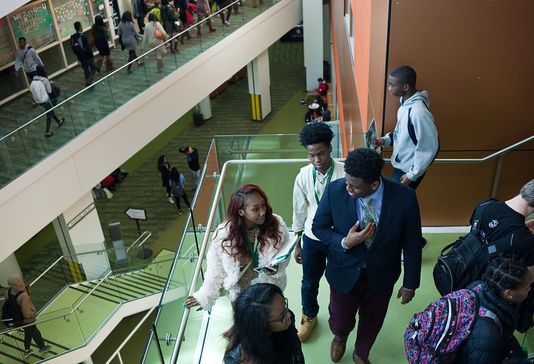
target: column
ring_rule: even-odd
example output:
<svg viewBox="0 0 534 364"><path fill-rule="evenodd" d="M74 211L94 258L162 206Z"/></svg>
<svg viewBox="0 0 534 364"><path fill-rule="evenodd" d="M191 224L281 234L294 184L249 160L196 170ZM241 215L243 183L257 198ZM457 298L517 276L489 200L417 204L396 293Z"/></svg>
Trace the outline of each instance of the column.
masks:
<svg viewBox="0 0 534 364"><path fill-rule="evenodd" d="M303 8L304 48L304 63L306 71L306 91L313 91L317 85L317 80L319 77L323 77L323 61L324 57L323 50L323 43L324 39L323 32L323 7L322 0L306 0L306 4Z"/></svg>
<svg viewBox="0 0 534 364"><path fill-rule="evenodd" d="M257 121L262 121L266 116L270 114L271 110L270 81L270 75L268 49L267 49L247 65L247 71L252 113L252 120Z"/></svg>
<svg viewBox="0 0 534 364"><path fill-rule="evenodd" d="M202 100L200 102L197 107L197 109L203 116L203 120L208 120L212 118L211 104L209 95Z"/></svg>
<svg viewBox="0 0 534 364"><path fill-rule="evenodd" d="M104 241L105 239L91 193L89 192L60 215L53 223L54 228L58 237L64 256L74 256L69 260L69 268L72 275L75 280L96 279L100 277L111 268L106 252L102 252L105 248Z"/></svg>
<svg viewBox="0 0 534 364"><path fill-rule="evenodd" d="M15 274L22 274L17 260L14 253L7 257L4 261L0 262L0 285L7 288L7 281L9 277ZM29 284L29 282L26 283Z"/></svg>

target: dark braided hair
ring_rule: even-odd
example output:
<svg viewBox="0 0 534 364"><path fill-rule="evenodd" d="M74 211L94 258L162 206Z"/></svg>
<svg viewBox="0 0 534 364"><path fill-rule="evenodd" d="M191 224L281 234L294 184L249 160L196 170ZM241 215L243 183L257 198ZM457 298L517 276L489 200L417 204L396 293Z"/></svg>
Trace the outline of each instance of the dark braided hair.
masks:
<svg viewBox="0 0 534 364"><path fill-rule="evenodd" d="M528 269L526 265L521 259L508 255L501 255L494 258L489 261L488 266L483 277L483 280L486 284L494 293L499 294L508 289L515 289L520 286L528 272Z"/></svg>

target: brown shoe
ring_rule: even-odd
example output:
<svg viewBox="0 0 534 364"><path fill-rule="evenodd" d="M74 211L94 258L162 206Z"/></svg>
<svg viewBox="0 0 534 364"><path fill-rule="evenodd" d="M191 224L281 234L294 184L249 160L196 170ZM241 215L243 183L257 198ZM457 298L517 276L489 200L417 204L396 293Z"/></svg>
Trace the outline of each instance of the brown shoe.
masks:
<svg viewBox="0 0 534 364"><path fill-rule="evenodd" d="M301 325L298 331L298 336L301 342L303 342L307 341L310 337L313 331L313 330L317 323L317 317L309 317L303 314L302 317L301 321Z"/></svg>
<svg viewBox="0 0 534 364"><path fill-rule="evenodd" d="M354 350L353 353L352 357L355 364L371 364L371 362L367 359L363 359L358 356Z"/></svg>
<svg viewBox="0 0 534 364"><path fill-rule="evenodd" d="M339 362L345 353L346 347L347 336L335 336L331 344L331 360L334 362Z"/></svg>

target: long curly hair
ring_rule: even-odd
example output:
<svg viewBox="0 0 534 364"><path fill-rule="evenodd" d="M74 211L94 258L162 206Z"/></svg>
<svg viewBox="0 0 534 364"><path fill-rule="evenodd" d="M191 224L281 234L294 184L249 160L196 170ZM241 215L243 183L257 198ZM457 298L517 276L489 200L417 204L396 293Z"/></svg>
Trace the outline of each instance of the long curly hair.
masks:
<svg viewBox="0 0 534 364"><path fill-rule="evenodd" d="M248 244L247 232L245 219L239 213L239 209L245 209L245 204L248 196L255 193L259 194L265 203L266 210L264 223L259 226L258 241L258 251L261 252L269 239L275 242L274 247L277 249L282 239L279 220L273 216L272 208L264 191L258 186L254 184L246 184L239 187L232 195L227 210L225 227L227 227L229 232L226 238L222 241L221 246L225 252L235 258L240 257L248 257L252 255Z"/></svg>

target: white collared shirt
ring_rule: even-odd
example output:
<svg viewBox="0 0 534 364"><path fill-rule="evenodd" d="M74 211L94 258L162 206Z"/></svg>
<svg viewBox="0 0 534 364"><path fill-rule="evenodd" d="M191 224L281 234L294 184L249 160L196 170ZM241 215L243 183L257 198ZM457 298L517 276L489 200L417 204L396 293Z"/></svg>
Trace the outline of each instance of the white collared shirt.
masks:
<svg viewBox="0 0 534 364"><path fill-rule="evenodd" d="M313 164L309 164L301 169L295 180L293 195L293 219L292 227L295 232L303 231L310 239L318 240L313 234L311 229L313 221L318 205L315 196L316 192L320 200L326 187L327 174L322 174L317 170L315 185L313 179ZM340 178L344 178L345 174L344 169L344 164L333 159L334 169L331 182Z"/></svg>

